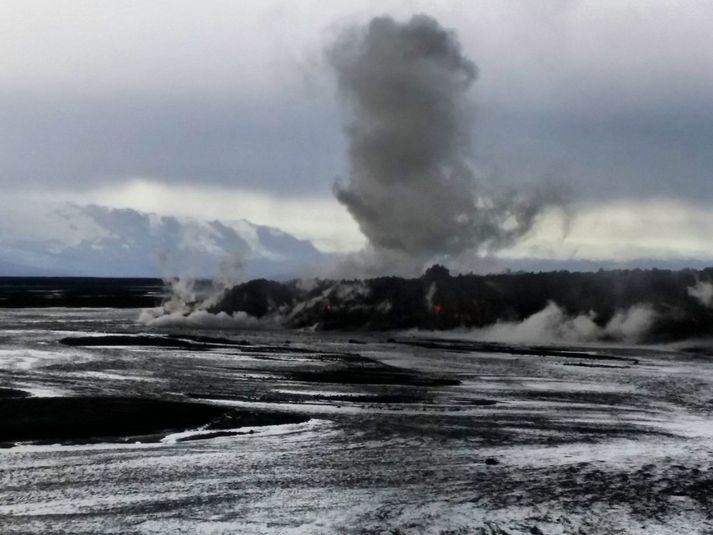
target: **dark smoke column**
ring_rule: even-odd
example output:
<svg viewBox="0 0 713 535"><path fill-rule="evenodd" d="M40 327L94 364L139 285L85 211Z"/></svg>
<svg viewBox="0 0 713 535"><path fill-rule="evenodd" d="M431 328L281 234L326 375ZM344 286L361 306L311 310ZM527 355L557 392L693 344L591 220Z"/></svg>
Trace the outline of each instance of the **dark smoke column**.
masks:
<svg viewBox="0 0 713 535"><path fill-rule="evenodd" d="M370 242L371 260L384 265L407 262L412 269L421 269L426 262L435 259L455 259L462 255L494 250L510 243L529 229L539 209L531 203L508 198L496 199L480 196L471 167L470 108L466 94L478 75L476 65L464 55L457 37L428 15L418 15L401 24L386 16L375 18L368 25L342 32L326 54L335 71L345 114L344 129L349 145L350 174L347 183L335 185L335 195L349 210Z"/></svg>

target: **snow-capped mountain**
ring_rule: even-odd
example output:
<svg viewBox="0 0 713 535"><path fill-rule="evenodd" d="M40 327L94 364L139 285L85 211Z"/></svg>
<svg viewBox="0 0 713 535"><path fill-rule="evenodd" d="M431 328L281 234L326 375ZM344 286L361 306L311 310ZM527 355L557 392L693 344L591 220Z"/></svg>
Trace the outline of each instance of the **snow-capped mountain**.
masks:
<svg viewBox="0 0 713 535"><path fill-rule="evenodd" d="M244 220L222 221L156 215L129 209L115 209L92 205L81 206L68 204L32 215L32 224L18 216L4 218L0 232L0 275L116 276L125 277L186 275L212 277L245 277L287 278L323 268L329 260L329 255L321 252L309 241L299 239L278 229L256 225Z"/></svg>

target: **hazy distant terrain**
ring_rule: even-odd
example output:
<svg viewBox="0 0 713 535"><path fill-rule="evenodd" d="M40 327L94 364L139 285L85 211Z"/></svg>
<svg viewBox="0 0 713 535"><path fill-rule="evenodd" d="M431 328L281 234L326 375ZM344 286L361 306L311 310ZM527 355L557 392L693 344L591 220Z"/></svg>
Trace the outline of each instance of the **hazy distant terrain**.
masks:
<svg viewBox="0 0 713 535"><path fill-rule="evenodd" d="M263 277L285 280L297 277L334 274L336 253L322 252L309 240L297 238L277 228L256 225L244 220L219 220L164 216L128 209L116 209L93 205L62 204L49 209L40 217L32 214L34 232L30 232L7 213L0 214L0 276L159 277L181 275L196 277L221 278L227 265L229 275L239 275L240 280ZM704 260L646 258L624 261L607 261L576 258L568 260L541 258L493 258L486 263L473 264L472 269L528 271L551 271L563 269L578 271L625 268L703 269L711 263Z"/></svg>
<svg viewBox="0 0 713 535"><path fill-rule="evenodd" d="M299 239L278 229L256 225L244 220L227 221L161 216L130 209L114 209L93 205L82 206L67 204L45 213L37 222L38 229L35 235L15 232L10 222L0 220L4 226L0 230L0 276L86 276L109 277L158 277L170 275L189 275L199 277L213 277L230 276L236 273L247 277L260 275L281 278L297 276L309 270L319 269L329 256L317 250L311 242Z"/></svg>

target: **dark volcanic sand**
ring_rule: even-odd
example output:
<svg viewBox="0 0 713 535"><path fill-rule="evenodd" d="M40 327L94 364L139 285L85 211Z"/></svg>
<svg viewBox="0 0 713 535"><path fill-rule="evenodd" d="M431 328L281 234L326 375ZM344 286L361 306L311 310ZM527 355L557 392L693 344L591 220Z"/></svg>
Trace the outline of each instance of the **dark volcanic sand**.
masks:
<svg viewBox="0 0 713 535"><path fill-rule="evenodd" d="M399 343L385 341L390 335L359 334L360 344L353 344L354 335L283 332L212 332L187 329L162 333L134 323L139 311L0 311L0 384L37 395L175 401L194 399L194 405L212 407L202 431L169 435L169 439L149 444L22 445L0 451L0 533L134 533L365 534L369 533L464 534L713 534L713 360L664 348L627 347L530 347L452 340L398 337ZM312 420L303 424L236 429L250 422L214 420L212 410L289 414ZM89 338L88 343L59 343L60 338Z"/></svg>
<svg viewBox="0 0 713 535"><path fill-rule="evenodd" d="M21 390L9 388L0 388L0 399L6 399L25 398L31 396L28 392Z"/></svg>
<svg viewBox="0 0 713 535"><path fill-rule="evenodd" d="M163 300L165 292L165 284L159 279L98 278L88 277L0 277L0 306L16 308L39 307L99 307L126 308L158 306Z"/></svg>
<svg viewBox="0 0 713 535"><path fill-rule="evenodd" d="M318 383L382 385L441 386L452 386L460 384L460 380L450 377L394 367L354 353L340 353L318 352L309 349L286 346L255 346L246 341L239 341L205 336L175 335L140 335L136 336L115 334L102 335L81 337L66 337L59 340L61 344L74 347L126 347L167 348L179 350L202 351L220 350L225 351L235 350L236 354L247 353L262 354L265 360L269 359L269 354L300 354L316 356L319 361L328 365L305 367L301 369L292 368L283 372L284 378L307 383ZM200 396L192 392L193 397L214 397L210 393Z"/></svg>
<svg viewBox="0 0 713 535"><path fill-rule="evenodd" d="M229 340L224 338L215 338L203 336L195 336L185 335L181 336L173 335L158 336L154 335L136 335L111 334L107 335L68 337L58 340L61 344L69 346L80 347L155 347L181 349L197 351L228 346L240 347L249 346L249 342Z"/></svg>
<svg viewBox="0 0 713 535"><path fill-rule="evenodd" d="M201 427L209 429L223 429L305 422L310 418L297 415L273 412L239 411L207 404L149 399L109 397L71 397L67 398L46 398L0 399L0 442L81 443L108 441L127 442L142 436L142 441L157 441L168 433Z"/></svg>

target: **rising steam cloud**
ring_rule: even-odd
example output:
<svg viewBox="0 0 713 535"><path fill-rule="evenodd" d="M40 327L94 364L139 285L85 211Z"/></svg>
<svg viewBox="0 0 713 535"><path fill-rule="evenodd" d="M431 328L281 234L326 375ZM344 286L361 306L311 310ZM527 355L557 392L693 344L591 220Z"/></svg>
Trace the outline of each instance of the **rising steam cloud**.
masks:
<svg viewBox="0 0 713 535"><path fill-rule="evenodd" d="M691 296L704 306L708 308L713 308L713 284L705 281L697 281L697 283L691 287L689 287L687 291L689 296Z"/></svg>
<svg viewBox="0 0 713 535"><path fill-rule="evenodd" d="M528 231L545 203L544 195L487 194L477 180L471 167L471 108L467 93L479 74L476 65L465 56L457 37L428 15L417 15L402 24L387 16L375 18L364 27L351 28L342 32L328 50L328 59L335 72L344 110L344 130L348 141L350 170L348 181L334 185L335 196L350 212L369 241L370 258L392 269L399 261L406 260L417 270L433 259L446 260L496 250L510 244Z"/></svg>
<svg viewBox="0 0 713 535"><path fill-rule="evenodd" d="M626 309L618 310L610 320L602 327L596 323L596 314L592 312L570 315L554 302L549 302L545 308L520 322L498 322L494 325L473 331L472 334L477 338L510 343L575 343L605 341L614 341L632 343L640 342L649 332L657 317L655 310L649 304L638 304Z"/></svg>

